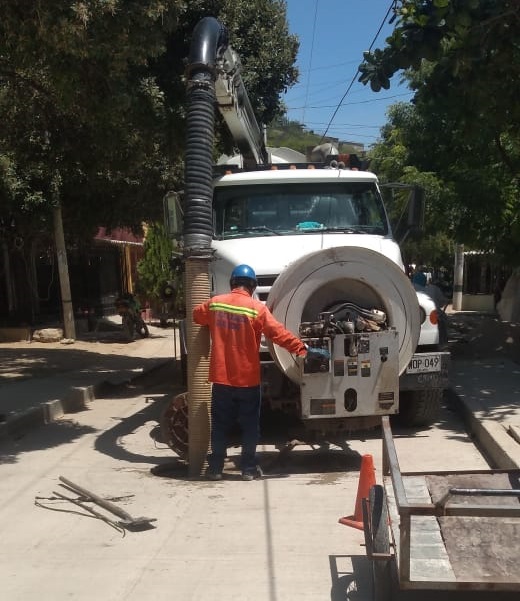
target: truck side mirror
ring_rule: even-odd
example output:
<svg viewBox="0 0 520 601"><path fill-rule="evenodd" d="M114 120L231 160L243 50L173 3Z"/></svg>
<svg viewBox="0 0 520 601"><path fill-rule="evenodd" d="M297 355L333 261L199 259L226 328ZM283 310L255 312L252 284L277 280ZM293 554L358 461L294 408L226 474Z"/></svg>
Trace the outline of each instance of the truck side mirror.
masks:
<svg viewBox="0 0 520 601"><path fill-rule="evenodd" d="M183 231L183 211L179 193L170 191L163 197L163 204L165 227L170 238L176 239L180 239Z"/></svg>
<svg viewBox="0 0 520 601"><path fill-rule="evenodd" d="M408 219L407 224L409 229L416 231L422 231L424 228L425 200L424 189L418 186L414 186L411 190L408 205Z"/></svg>

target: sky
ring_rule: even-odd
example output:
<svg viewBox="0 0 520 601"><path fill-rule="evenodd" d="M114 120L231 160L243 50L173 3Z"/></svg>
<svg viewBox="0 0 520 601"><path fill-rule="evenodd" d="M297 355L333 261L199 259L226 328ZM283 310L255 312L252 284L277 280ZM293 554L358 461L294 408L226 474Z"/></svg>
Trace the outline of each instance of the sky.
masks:
<svg viewBox="0 0 520 601"><path fill-rule="evenodd" d="M288 109L288 118L301 123L314 132L323 135L328 128L328 135L338 138L342 141L353 141L361 143L368 147L377 141L381 127L387 122L386 109L393 103L411 100L412 94L400 80L399 73L393 76L390 89L372 93L369 85L365 86L357 81L357 77L329 127L329 123L355 75L365 50L384 47L386 38L393 32L393 26L388 21L393 12L385 19L392 0L286 0L289 31L299 37L300 47L297 59L297 66L300 72L299 82L284 95L283 99Z"/></svg>

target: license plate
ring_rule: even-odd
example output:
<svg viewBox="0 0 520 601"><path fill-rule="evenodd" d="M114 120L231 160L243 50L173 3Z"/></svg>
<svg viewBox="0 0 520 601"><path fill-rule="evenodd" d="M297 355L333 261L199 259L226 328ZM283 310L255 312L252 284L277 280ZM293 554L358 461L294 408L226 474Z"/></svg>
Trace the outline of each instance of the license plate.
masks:
<svg viewBox="0 0 520 601"><path fill-rule="evenodd" d="M422 354L420 355L414 355L411 360L406 370L406 373L410 374L430 372L437 372L441 370L441 356L438 354Z"/></svg>

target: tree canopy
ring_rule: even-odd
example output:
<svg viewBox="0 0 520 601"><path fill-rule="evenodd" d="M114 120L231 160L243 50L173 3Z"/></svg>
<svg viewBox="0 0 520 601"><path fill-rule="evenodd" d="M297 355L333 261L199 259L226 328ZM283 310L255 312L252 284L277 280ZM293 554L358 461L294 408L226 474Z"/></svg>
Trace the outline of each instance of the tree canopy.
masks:
<svg viewBox="0 0 520 601"><path fill-rule="evenodd" d="M193 27L204 16L215 16L229 29L231 44L239 53L245 70L243 76L259 119L268 121L282 112L279 94L298 77L294 65L298 44L296 38L288 34L285 3L281 0L151 0L130 3L123 0L48 0L44 2L24 0L4 4L0 32L0 219L14 215L17 228L29 236L46 230L49 206L61 203L69 239L88 238L97 226L139 228L142 221L159 217L163 195L168 189L181 187L183 167L185 96L183 76Z"/></svg>
<svg viewBox="0 0 520 601"><path fill-rule="evenodd" d="M376 152L379 157L398 139L398 146L389 153L420 172L431 173L442 183L442 196L434 201L439 226L447 220L450 229L444 229L457 240L482 250L495 250L516 263L520 258L519 188L520 158L520 138L517 125L520 119L520 107L516 98L516 86L508 83L516 81L520 73L520 3L510 0L400 0L395 3L395 28L383 49L368 53L360 67L360 81L370 84L374 91L389 87L391 77L402 69L415 95L405 123L390 112L390 124L383 131L382 147Z"/></svg>

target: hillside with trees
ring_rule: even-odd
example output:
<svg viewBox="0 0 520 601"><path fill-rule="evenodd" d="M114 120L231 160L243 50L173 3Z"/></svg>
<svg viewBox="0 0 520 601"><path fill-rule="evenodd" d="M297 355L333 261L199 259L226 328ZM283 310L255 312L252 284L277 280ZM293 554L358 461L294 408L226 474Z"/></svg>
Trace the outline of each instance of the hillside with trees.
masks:
<svg viewBox="0 0 520 601"><path fill-rule="evenodd" d="M357 151L351 145L345 142L328 137L324 137L305 127L305 125L298 122L289 120L283 117L279 117L272 122L267 128L267 142L269 147L280 147L284 146L298 151L306 155L306 149L314 147L325 142L334 142L339 148L340 152L350 153Z"/></svg>

